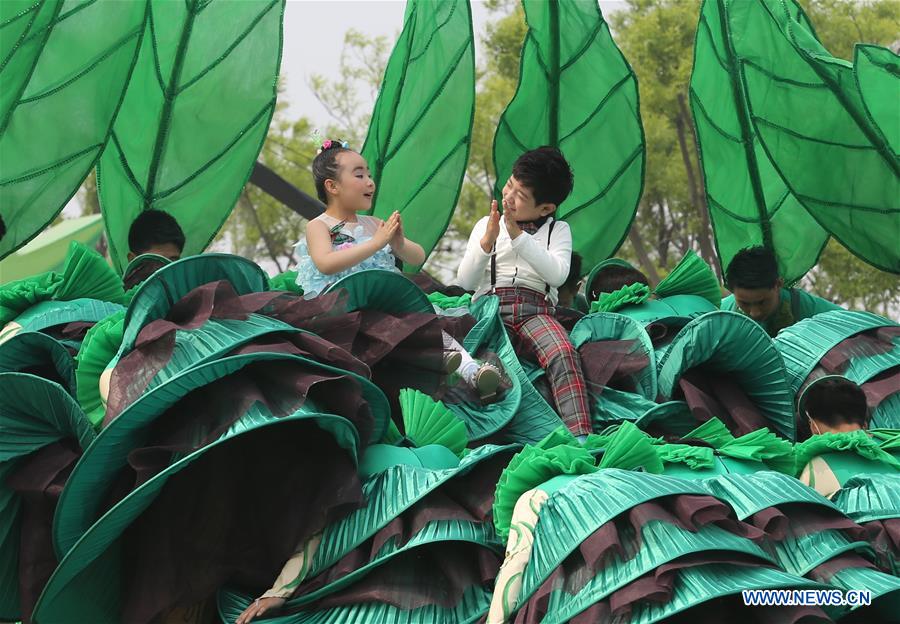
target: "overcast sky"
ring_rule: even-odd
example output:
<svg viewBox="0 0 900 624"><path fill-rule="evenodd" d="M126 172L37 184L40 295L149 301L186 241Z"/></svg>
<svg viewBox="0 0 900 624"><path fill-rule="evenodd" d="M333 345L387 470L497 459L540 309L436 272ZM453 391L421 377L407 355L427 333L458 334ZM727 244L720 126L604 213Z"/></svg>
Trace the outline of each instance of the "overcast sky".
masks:
<svg viewBox="0 0 900 624"><path fill-rule="evenodd" d="M290 104L288 115L293 118L305 116L317 124L328 124L328 114L315 98L308 86L309 79L313 74L336 75L345 32L352 28L371 36L386 35L393 44L401 29L406 4L405 0L287 0L284 22L284 40L281 73L286 80L286 96ZM485 24L492 17L482 1L472 0L473 25L477 43L476 60L481 52L480 40L485 31ZM626 5L625 0L601 0L599 4L605 16Z"/></svg>

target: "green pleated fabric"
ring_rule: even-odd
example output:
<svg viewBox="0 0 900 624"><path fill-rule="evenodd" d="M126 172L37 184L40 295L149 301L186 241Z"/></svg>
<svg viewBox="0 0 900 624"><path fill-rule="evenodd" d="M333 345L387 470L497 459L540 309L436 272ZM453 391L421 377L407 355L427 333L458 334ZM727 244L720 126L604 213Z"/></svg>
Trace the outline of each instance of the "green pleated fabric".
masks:
<svg viewBox="0 0 900 624"><path fill-rule="evenodd" d="M864 588L871 593L872 607L867 607L860 605L843 609L844 613L864 609L871 622L888 622L895 618L900 606L900 577L877 570L862 568L846 568L834 574L830 580L830 585L843 591L854 590Z"/></svg>
<svg viewBox="0 0 900 624"><path fill-rule="evenodd" d="M469 156L475 103L475 50L470 7L468 0L411 0L407 3L403 27L388 61L362 153L367 160L377 187L372 210L376 217L386 219L396 210L403 216L405 236L423 246L427 257L443 235L455 210Z"/></svg>
<svg viewBox="0 0 900 624"><path fill-rule="evenodd" d="M671 401L650 406L635 422L638 427L645 430L652 426L657 427L662 427L665 432L681 436L687 435L696 425L696 420L691 413L688 405L683 401Z"/></svg>
<svg viewBox="0 0 900 624"><path fill-rule="evenodd" d="M838 530L829 529L801 536L788 536L784 540L771 544L780 567L789 573L799 576L805 576L816 567L839 555L847 553L858 553L869 559L874 558L871 546L867 541L853 541Z"/></svg>
<svg viewBox="0 0 900 624"><path fill-rule="evenodd" d="M311 578L337 563L342 557L374 535L392 520L434 491L451 480L466 474L483 461L514 451L516 446L484 445L466 455L455 469L435 470L408 465L395 465L368 479L363 485L363 493L367 502L366 506L354 512L339 522L329 525L323 534L322 540L314 556L307 578Z"/></svg>
<svg viewBox="0 0 900 624"><path fill-rule="evenodd" d="M878 441L862 429L848 432L817 434L795 446L795 474L800 474L806 466L814 457L821 456L826 459L840 482L857 474L868 472L900 473L900 460L881 448Z"/></svg>
<svg viewBox="0 0 900 624"><path fill-rule="evenodd" d="M4 343L15 335L24 331L37 332L61 325L76 322L82 322L95 323L124 310L122 305L91 299L75 299L70 301L44 301L32 306L3 328L0 332L0 344ZM81 345L76 341L63 341L63 344L70 344L76 351Z"/></svg>
<svg viewBox="0 0 900 624"><path fill-rule="evenodd" d="M763 329L749 318L733 312L715 311L693 320L678 333L658 363L658 379L660 395L667 398L672 396L683 373L701 364L715 368L718 372L730 372L777 432L788 439L794 439L793 401L786 379L784 364L772 341Z"/></svg>
<svg viewBox="0 0 900 624"><path fill-rule="evenodd" d="M642 324L629 317L618 314L599 312L582 317L575 325L570 333L570 339L576 349L580 348L588 342L593 342L614 340L619 341L632 340L635 344L635 348L648 358L649 362L647 367L634 376L635 386L641 396L652 401L657 395L656 365L652 341L644 328Z"/></svg>
<svg viewBox="0 0 900 624"><path fill-rule="evenodd" d="M881 102L887 107L896 101L900 82L897 57L886 50L878 53L882 63L871 63L876 45L857 50L853 64L832 56L821 44L794 3L786 0L766 0L754 3L733 1L725 8L735 33L753 32L755 36L735 38L749 48L744 54L753 58L751 63L743 63L742 74L750 116L764 149L788 187L820 225L858 257L882 270L900 273L900 255L897 248L897 237L900 232L900 158L886 137L896 126L896 118L882 129L883 116L879 107L867 107L867 103ZM754 18L743 18L752 11Z"/></svg>
<svg viewBox="0 0 900 624"><path fill-rule="evenodd" d="M563 624L595 603L607 599L612 593L662 565L695 553L706 552L725 552L754 557L766 563L775 564L774 559L750 540L733 534L715 525L707 525L695 531L689 531L668 523L654 520L641 528L640 542L631 527L619 529L619 539L623 541L625 552L635 552L634 556L626 561L614 557L574 596L560 589L551 594L548 609L548 615L542 622ZM716 593L710 592L710 597L714 597Z"/></svg>
<svg viewBox="0 0 900 624"><path fill-rule="evenodd" d="M465 424L457 417L440 401L436 401L429 396L419 391L407 388L400 391L400 404L406 437L418 447L433 444L444 446L461 458L468 441Z"/></svg>
<svg viewBox="0 0 900 624"><path fill-rule="evenodd" d="M794 447L786 440L777 436L765 427L739 437L733 436L724 424L718 418L714 417L682 437L686 440L697 439L705 441L715 448L717 454L736 459L763 463L771 469L791 475L796 475Z"/></svg>
<svg viewBox="0 0 900 624"><path fill-rule="evenodd" d="M719 597L734 595L748 589L827 589L827 586L772 568L745 567L722 564L712 564L679 570L674 586L674 591L671 601L664 603L642 602L631 614L630 624L651 624L663 621L690 608Z"/></svg>
<svg viewBox="0 0 900 624"><path fill-rule="evenodd" d="M829 237L828 232L820 226L785 182L762 145L748 105L748 88L771 90L771 83L744 80L744 74L763 61L768 65L782 62L797 63L796 56L767 14L766 3L737 0L705 0L702 6L695 41L693 69L690 84L690 101L703 166L707 203L723 273L737 252L749 246L762 245L771 250L778 260L779 273L788 284L793 284L815 265ZM793 0L784 3L797 23L812 32L804 13ZM716 166L721 162L731 163L728 167ZM780 89L788 89L791 85L779 84Z"/></svg>
<svg viewBox="0 0 900 624"><path fill-rule="evenodd" d="M171 213L186 235L184 255L199 254L210 242L231 211L261 149L275 108L281 52L284 0L249 0L230 2L148 0L148 21L135 61L134 70L112 130L110 143L100 159L97 176L100 202L108 234L111 258L119 273L127 266L128 234L132 222L143 210L156 209ZM210 102L228 102L227 106L210 107Z"/></svg>
<svg viewBox="0 0 900 624"><path fill-rule="evenodd" d="M736 512L738 519L743 520L764 509L775 506L796 503L822 505L832 510L839 511L833 503L811 488L804 485L795 478L776 472L760 472L756 474L737 474L720 476L707 480L704 484L712 494L728 502Z"/></svg>
<svg viewBox="0 0 900 624"><path fill-rule="evenodd" d="M677 295L692 295L704 298L717 308L721 305L722 291L717 277L710 266L693 251L689 249L684 256L666 277L661 280L653 290L654 294L659 298L665 298Z"/></svg>
<svg viewBox="0 0 900 624"><path fill-rule="evenodd" d="M122 534L156 498L170 478L187 467L211 449L237 437L267 427L278 426L302 420L311 421L334 436L336 442L352 456L356 455L359 443L355 429L350 422L339 416L300 411L288 416L278 418L257 403L253 406L218 440L181 458L135 489L100 517L88 524L70 549L57 551L63 555L59 565L42 593L34 612L34 619L39 622L58 623L75 621L94 622L117 622L122 598L122 586L116 578L122 576L121 567L127 563L122 555ZM54 522L58 527L60 515L58 511ZM111 430L111 425L101 433L101 437ZM92 600L84 601L84 595L92 596ZM85 464L80 461L75 470Z"/></svg>
<svg viewBox="0 0 900 624"><path fill-rule="evenodd" d="M706 313L718 310L718 306L714 305L702 297L691 295L674 295L660 299L650 299L638 305L629 305L617 310L617 313L627 316L646 326L652 323L660 323L668 326L679 327L696 318Z"/></svg>
<svg viewBox="0 0 900 624"><path fill-rule="evenodd" d="M344 290L348 293L347 311L369 309L391 313L399 313L412 312L433 314L434 309L427 296L415 283L400 273L375 269L371 269L354 273L332 284L325 292Z"/></svg>
<svg viewBox="0 0 900 624"><path fill-rule="evenodd" d="M383 603L371 602L316 611L310 611L264 619L268 624L471 624L477 622L487 611L490 605L491 591L481 587L472 587L465 592L462 599L458 604L448 607L429 605L410 610ZM218 595L219 614L224 622L234 622L247 607L253 602L252 598L223 589Z"/></svg>
<svg viewBox="0 0 900 624"><path fill-rule="evenodd" d="M846 310L833 310L801 321L781 331L774 340L774 344L783 359L792 393L796 395L820 360L840 342L859 333L877 328L895 325L892 321L872 313ZM857 384L866 383L872 376L897 365L898 349L887 354L871 357L871 364L863 362L856 363L854 357L845 375ZM856 374L852 376L850 371L863 374Z"/></svg>
<svg viewBox="0 0 900 624"><path fill-rule="evenodd" d="M70 243L65 263L61 271L45 273L0 285L0 327L16 318L31 307L39 303L49 301L68 301L85 298L119 304L124 303L124 291L121 281L102 256L94 250L86 247L78 242L74 241Z"/></svg>
<svg viewBox="0 0 900 624"><path fill-rule="evenodd" d="M5 620L14 621L20 619L18 588L19 564L20 497L5 485L6 478L15 468L20 459L58 440L72 439L85 449L94 438L93 430L72 396L58 384L25 373L7 372L0 374L0 478L0 561L0 614Z"/></svg>
<svg viewBox="0 0 900 624"><path fill-rule="evenodd" d="M78 400L87 417L96 429L100 428L106 412L106 406L100 390L100 378L116 355L121 345L124 333L125 309L96 323L86 334L76 357L77 367L75 373L77 381L77 394Z"/></svg>
<svg viewBox="0 0 900 624"><path fill-rule="evenodd" d="M0 162L4 163L0 181L0 216L8 229L0 242L0 260L27 243L53 221L79 187L101 155L123 97L145 26L146 3L141 2L101 3L66 0L38 2L13 0L0 3L0 24L3 34L0 38L0 81L4 85L0 97Z"/></svg>
<svg viewBox="0 0 900 624"><path fill-rule="evenodd" d="M228 281L238 295L268 291L268 276L252 261L237 256L216 253L190 257L172 263L157 271L140 286L131 300L125 320L125 332L122 345L124 352L132 350L136 338L141 329L153 320L164 318L172 306L192 290L204 284L222 280Z"/></svg>
<svg viewBox="0 0 900 624"><path fill-rule="evenodd" d="M11 338L0 346L0 373L9 372L26 372L30 369L49 366L55 371L57 378L50 381L60 381L70 395L75 396L76 390L75 364L70 354L61 343L48 335L33 331L20 332Z"/></svg>
<svg viewBox="0 0 900 624"><path fill-rule="evenodd" d="M296 281L298 273L296 270L289 270L270 277L269 282L270 290L281 290L293 293L299 295L303 295L303 289Z"/></svg>
<svg viewBox="0 0 900 624"><path fill-rule="evenodd" d="M644 136L640 116L637 81L633 71L615 43L596 3L523 0L528 31L522 50L519 82L516 93L501 117L494 139L494 162L497 179L494 195L498 198L515 161L524 151L546 145L556 146L562 151L575 173L575 189L557 210L557 217L570 223L573 237L573 251L579 253L589 267L612 255L623 241L632 223L642 191L645 162ZM598 160L596 151L599 144L605 145L604 157Z"/></svg>
<svg viewBox="0 0 900 624"><path fill-rule="evenodd" d="M893 428L900 428L900 393L895 393L882 401L872 412L871 416L870 425L874 427Z"/></svg>
<svg viewBox="0 0 900 624"><path fill-rule="evenodd" d="M880 520L900 517L900 475L880 474L866 474L854 477L843 484L842 488L836 493L832 500L837 507L857 523L864 523L876 520Z"/></svg>
<svg viewBox="0 0 900 624"><path fill-rule="evenodd" d="M635 505L662 497L680 494L708 495L709 491L700 483L670 477L612 469L607 469L578 477L560 490L552 494L541 510L539 522L540 529L536 531L533 549L523 580L519 603L523 604L559 564L582 542L603 524Z"/></svg>
<svg viewBox="0 0 900 624"><path fill-rule="evenodd" d="M612 388L604 387L593 403L592 427L596 431L601 431L605 425L625 421L632 421L638 423L647 413L664 414L672 413L665 410L677 412L683 409L688 410L687 406L681 402L672 402L664 404L658 404L639 394L621 391Z"/></svg>
<svg viewBox="0 0 900 624"><path fill-rule="evenodd" d="M327 372L352 376L352 374L298 356L261 352L228 357L190 368L152 390L130 405L98 435L97 442L88 449L71 474L65 489L60 497L54 522L54 542L58 553L65 554L100 515L105 489L118 471L127 464L128 453L141 444L147 430L158 417L190 392L233 373L254 362L267 361L295 362ZM354 377L363 386L363 394L370 403L378 439L382 436L390 410L383 394L368 381ZM354 435L341 440L352 454L360 443L354 429ZM234 426L217 443L236 433Z"/></svg>
<svg viewBox="0 0 900 624"><path fill-rule="evenodd" d="M451 404L447 407L465 422L470 440L477 440L502 431L505 440L526 443L534 443L541 440L562 424L560 417L533 386L519 361L499 314L499 300L493 296L483 296L473 304L471 313L478 321L462 343L464 347L470 354L477 354L482 348L496 353L512 386L500 396L500 400L487 405L461 403Z"/></svg>

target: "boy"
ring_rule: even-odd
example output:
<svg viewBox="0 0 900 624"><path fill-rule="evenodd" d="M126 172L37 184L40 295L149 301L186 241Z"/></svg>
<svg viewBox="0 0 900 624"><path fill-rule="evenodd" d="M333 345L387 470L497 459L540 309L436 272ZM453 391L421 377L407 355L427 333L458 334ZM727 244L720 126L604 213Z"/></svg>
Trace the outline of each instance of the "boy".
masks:
<svg viewBox="0 0 900 624"><path fill-rule="evenodd" d="M784 288L784 280L779 274L775 256L768 248L758 246L744 249L734 256L726 271L726 286L734 293L722 300L721 309L739 312L748 316L765 328L768 334L773 337L781 330L799 321L820 313L842 308L830 302L795 288Z"/></svg>
<svg viewBox="0 0 900 624"><path fill-rule="evenodd" d="M462 288L475 291L475 299L487 293L499 296L501 317L513 333L536 354L540 366L546 371L558 413L576 437L591 434L591 418L587 391L579 356L555 315L559 288L569 276L572 252L572 237L568 224L554 219L555 211L573 190L573 174L561 151L552 147L541 147L519 156L503 189L503 214L502 219L496 201L492 202L490 213L474 226L456 279Z"/></svg>
<svg viewBox="0 0 900 624"><path fill-rule="evenodd" d="M151 209L143 212L133 221L129 231L129 252L127 257L129 262L139 255L150 253L164 257L171 261L180 259L185 243L185 236L177 221L168 213L158 210Z"/></svg>

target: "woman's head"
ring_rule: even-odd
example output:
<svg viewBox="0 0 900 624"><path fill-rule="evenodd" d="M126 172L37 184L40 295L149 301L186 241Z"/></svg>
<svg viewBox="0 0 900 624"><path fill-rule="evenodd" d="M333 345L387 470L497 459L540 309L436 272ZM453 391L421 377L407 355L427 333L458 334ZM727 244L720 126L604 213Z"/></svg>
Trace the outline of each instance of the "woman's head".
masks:
<svg viewBox="0 0 900 624"><path fill-rule="evenodd" d="M338 203L345 209L357 212L367 211L371 208L375 185L365 160L360 154L348 148L346 143L327 139L312 163L312 171L317 194L320 200L327 205Z"/></svg>

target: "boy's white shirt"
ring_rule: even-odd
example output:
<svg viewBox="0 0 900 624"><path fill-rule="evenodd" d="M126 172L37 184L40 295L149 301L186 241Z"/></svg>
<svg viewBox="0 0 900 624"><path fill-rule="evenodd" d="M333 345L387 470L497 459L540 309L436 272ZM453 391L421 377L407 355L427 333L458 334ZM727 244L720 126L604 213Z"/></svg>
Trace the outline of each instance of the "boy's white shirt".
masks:
<svg viewBox="0 0 900 624"><path fill-rule="evenodd" d="M557 288L564 283L568 276L571 264L572 246L571 229L565 221L555 221L551 235L550 231L551 217L533 236L523 231L514 241L510 237L501 218L500 231L496 244L497 287L524 287L543 293L550 286L549 298L554 305L558 300ZM489 217L485 216L477 222L469 238L464 256L457 272L457 283L466 290L476 290L474 299L490 291L490 254L483 252L480 242L485 233Z"/></svg>

